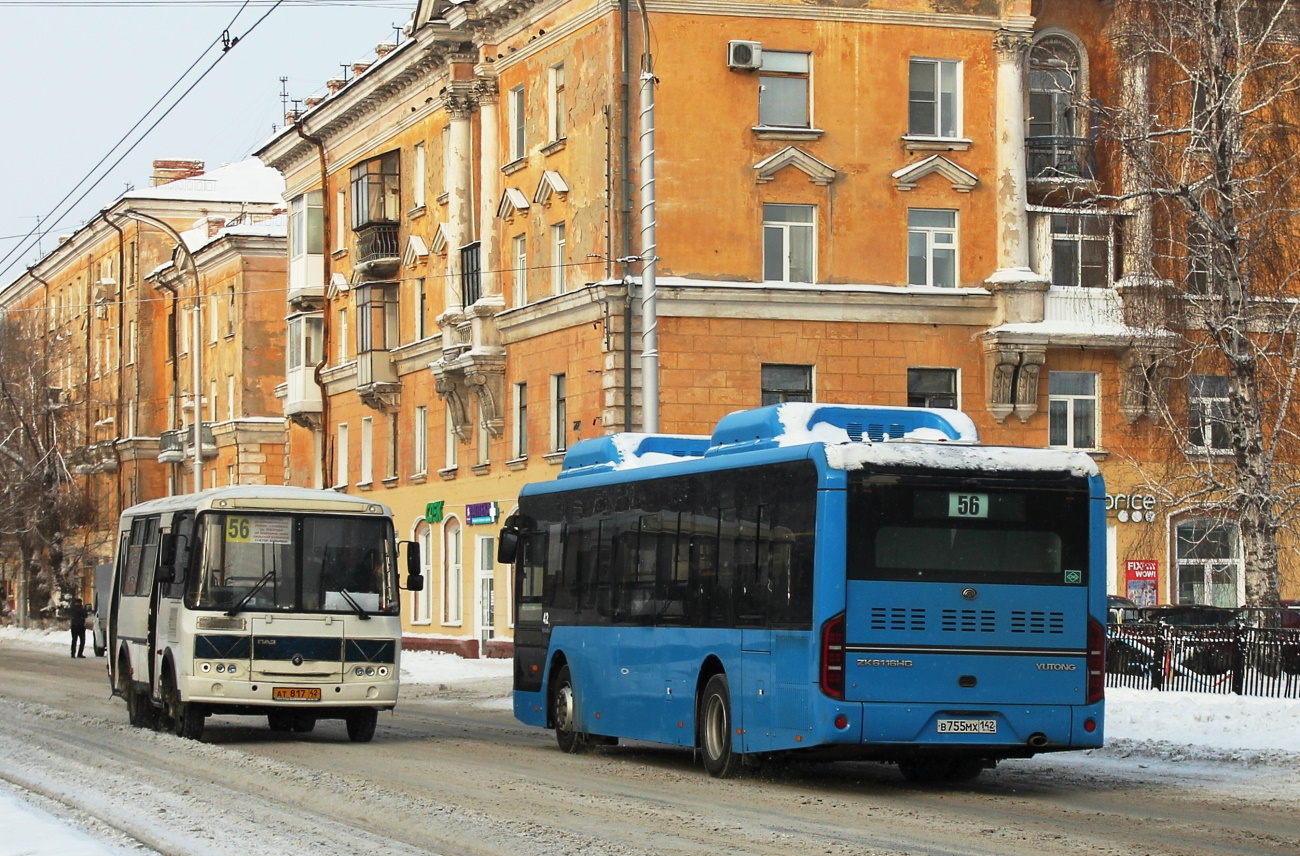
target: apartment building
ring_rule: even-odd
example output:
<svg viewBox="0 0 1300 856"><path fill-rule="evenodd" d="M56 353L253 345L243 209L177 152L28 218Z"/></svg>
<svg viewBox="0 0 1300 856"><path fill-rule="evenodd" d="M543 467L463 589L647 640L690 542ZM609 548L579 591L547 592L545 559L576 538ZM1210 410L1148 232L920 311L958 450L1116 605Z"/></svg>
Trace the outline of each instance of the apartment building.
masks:
<svg viewBox="0 0 1300 856"><path fill-rule="evenodd" d="M277 390L289 420L289 480L371 495L395 508L401 534L422 544L427 586L405 605L408 642L470 653L508 651L511 634L509 570L495 563L495 531L524 483L553 478L570 443L623 429L705 434L725 412L774 402L806 400L963 408L989 443L1080 448L1096 457L1108 480L1112 513L1108 547L1112 590L1162 602L1242 600L1241 547L1230 522L1152 490L1149 467L1172 442L1155 419L1153 393L1166 382L1159 336L1133 325L1156 277L1159 220L1148 203L1122 198L1131 174L1078 107L1149 85L1124 57L1112 6L1085 1L918 4L648 3L644 17L632 4L426 0L417 4L405 39L338 81L257 154L285 176L290 228L286 382ZM1208 414L1220 412L1221 384L1187 382L1187 413L1207 454L1221 452ZM649 274L655 282L653 317L644 311ZM1300 580L1289 566L1283 583L1295 597ZM653 112L641 88L653 76Z"/></svg>

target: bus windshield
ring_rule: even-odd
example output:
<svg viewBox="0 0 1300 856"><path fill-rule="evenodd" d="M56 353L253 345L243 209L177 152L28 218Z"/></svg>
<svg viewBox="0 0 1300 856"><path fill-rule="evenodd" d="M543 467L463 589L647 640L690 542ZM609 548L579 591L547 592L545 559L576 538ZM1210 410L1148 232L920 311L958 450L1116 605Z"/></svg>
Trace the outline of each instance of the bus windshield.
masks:
<svg viewBox="0 0 1300 856"><path fill-rule="evenodd" d="M316 515L231 513L203 513L196 528L197 566L190 570L186 595L187 606L198 609L255 610L393 614L398 608L395 566L390 528L387 520Z"/></svg>
<svg viewBox="0 0 1300 856"><path fill-rule="evenodd" d="M849 578L874 580L1076 585L1086 582L1088 531L1087 489L1082 483L1070 489L987 484L904 483L879 477L858 480L849 495L848 556Z"/></svg>

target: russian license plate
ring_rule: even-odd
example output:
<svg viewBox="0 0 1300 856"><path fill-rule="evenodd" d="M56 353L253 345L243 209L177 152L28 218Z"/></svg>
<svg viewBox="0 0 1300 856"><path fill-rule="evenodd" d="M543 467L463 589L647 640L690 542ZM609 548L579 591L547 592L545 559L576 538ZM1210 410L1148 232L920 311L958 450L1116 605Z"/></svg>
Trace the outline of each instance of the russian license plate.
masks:
<svg viewBox="0 0 1300 856"><path fill-rule="evenodd" d="M993 719L938 719L937 724L937 733L960 734L997 734L997 720Z"/></svg>
<svg viewBox="0 0 1300 856"><path fill-rule="evenodd" d="M321 689L314 687L273 687L272 700L307 701L321 701Z"/></svg>

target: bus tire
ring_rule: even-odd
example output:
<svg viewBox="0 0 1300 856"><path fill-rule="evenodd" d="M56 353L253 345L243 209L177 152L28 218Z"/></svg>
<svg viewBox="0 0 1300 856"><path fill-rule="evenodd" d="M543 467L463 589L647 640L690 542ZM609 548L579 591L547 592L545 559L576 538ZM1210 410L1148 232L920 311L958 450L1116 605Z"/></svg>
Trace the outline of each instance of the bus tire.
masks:
<svg viewBox="0 0 1300 856"><path fill-rule="evenodd" d="M174 734L185 739L199 740L203 733L206 716L204 709L200 705L183 701L171 668L169 666L164 681L163 692L165 711L165 720Z"/></svg>
<svg viewBox="0 0 1300 856"><path fill-rule="evenodd" d="M350 713L345 719L348 736L352 742L363 743L371 742L375 734L377 723L377 709L365 709Z"/></svg>
<svg viewBox="0 0 1300 856"><path fill-rule="evenodd" d="M577 730L578 714L578 702L569 667L566 663L558 671L551 696L551 707L557 743L563 752L573 754L582 752L586 746L585 735Z"/></svg>
<svg viewBox="0 0 1300 856"><path fill-rule="evenodd" d="M145 694L138 692L130 673L129 662L124 654L119 659L117 675L118 679L118 691L127 706L129 723L132 727L143 728L153 727L156 721L156 714L148 698Z"/></svg>
<svg viewBox="0 0 1300 856"><path fill-rule="evenodd" d="M316 725L316 718L305 714L299 714L293 718L290 724L290 730L295 733L309 733L313 731Z"/></svg>
<svg viewBox="0 0 1300 856"><path fill-rule="evenodd" d="M273 711L267 714L268 724L271 731L276 732L288 732L292 730L292 723L290 711Z"/></svg>
<svg viewBox="0 0 1300 856"><path fill-rule="evenodd" d="M720 673L712 676L707 682L700 704L700 747L705 769L714 778L730 778L735 776L741 768L741 756L732 749L732 717L730 707L729 683L725 674Z"/></svg>

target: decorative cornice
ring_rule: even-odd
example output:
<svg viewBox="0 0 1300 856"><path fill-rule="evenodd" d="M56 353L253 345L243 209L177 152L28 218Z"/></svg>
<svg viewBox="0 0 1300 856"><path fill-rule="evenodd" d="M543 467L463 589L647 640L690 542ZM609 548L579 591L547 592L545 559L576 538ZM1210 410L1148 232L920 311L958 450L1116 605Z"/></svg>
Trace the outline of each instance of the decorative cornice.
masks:
<svg viewBox="0 0 1300 856"><path fill-rule="evenodd" d="M965 193L970 192L979 182L978 176L941 155L933 155L922 160L899 169L892 173L891 177L895 179L897 189L901 191L909 191L915 188L922 179L936 173L950 182L954 190Z"/></svg>
<svg viewBox="0 0 1300 856"><path fill-rule="evenodd" d="M837 170L810 154L795 146L787 147L753 165L756 183L762 184L771 181L779 171L788 166L792 166L808 175L813 184L824 186L829 185L836 178Z"/></svg>

